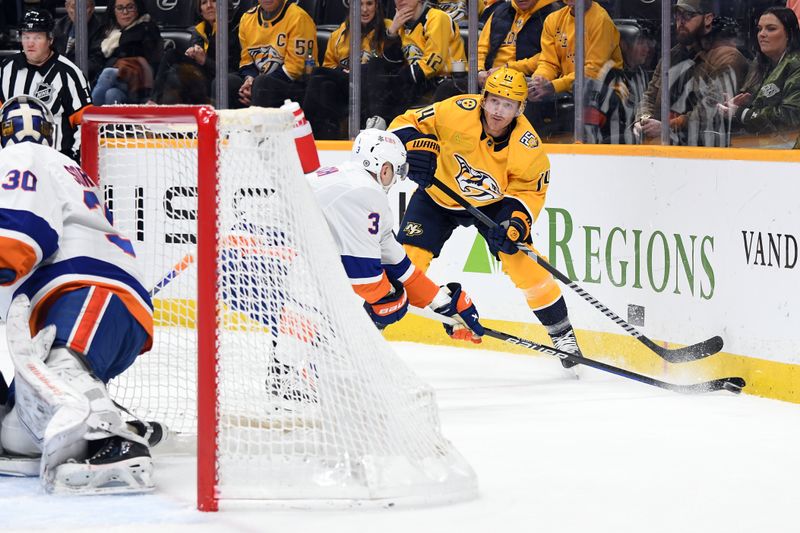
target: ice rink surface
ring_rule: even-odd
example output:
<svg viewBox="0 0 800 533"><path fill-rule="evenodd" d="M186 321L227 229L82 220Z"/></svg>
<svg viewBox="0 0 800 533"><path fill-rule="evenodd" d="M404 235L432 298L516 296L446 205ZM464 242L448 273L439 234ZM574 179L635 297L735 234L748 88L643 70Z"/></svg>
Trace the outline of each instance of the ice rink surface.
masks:
<svg viewBox="0 0 800 533"><path fill-rule="evenodd" d="M146 496L56 497L43 495L37 479L0 478L0 528L1 532L42 530L152 533L156 531L241 531L285 533L426 532L467 533L536 532L630 532L779 533L800 531L798 479L800 479L800 406L724 392L686 397L585 368L581 381L565 379L556 359L396 342L395 347L409 365L436 388L444 433L475 468L481 489L478 499L445 507L329 510L265 510L255 507L206 515L195 511L194 463L189 457L157 457L157 492Z"/></svg>

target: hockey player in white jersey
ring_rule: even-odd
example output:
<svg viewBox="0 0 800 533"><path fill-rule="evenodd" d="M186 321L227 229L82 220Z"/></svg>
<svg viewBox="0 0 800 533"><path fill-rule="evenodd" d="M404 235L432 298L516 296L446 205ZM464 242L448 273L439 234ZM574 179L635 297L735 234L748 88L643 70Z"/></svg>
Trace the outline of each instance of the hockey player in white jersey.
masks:
<svg viewBox="0 0 800 533"><path fill-rule="evenodd" d="M73 161L54 149L52 115L43 103L26 95L7 100L0 110L0 316L7 321L7 339L15 373L5 407L0 409L0 473L39 474L43 485L48 492L103 493L148 491L153 487L147 428L142 422L127 423L107 392L105 383L127 369L139 354L149 350L153 333L152 302L141 282L133 245L113 227L110 214L105 210L99 186Z"/></svg>
<svg viewBox="0 0 800 533"><path fill-rule="evenodd" d="M453 338L479 343L484 331L474 304L458 282L439 287L411 263L403 248L397 241L392 229L393 217L385 194L398 179L404 179L407 169L405 147L394 134L376 129L365 129L355 138L350 161L335 167L322 168L309 176L309 180L337 244L345 270L356 293L365 300L365 307L376 326L382 329L405 316L409 304L419 308L428 307L436 312L451 317L459 323L454 327L445 325L445 330Z"/></svg>

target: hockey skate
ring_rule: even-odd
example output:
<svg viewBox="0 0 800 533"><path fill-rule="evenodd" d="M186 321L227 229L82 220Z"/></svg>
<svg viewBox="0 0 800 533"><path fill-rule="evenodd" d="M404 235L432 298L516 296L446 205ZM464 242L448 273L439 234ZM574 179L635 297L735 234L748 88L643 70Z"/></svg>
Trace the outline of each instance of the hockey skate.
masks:
<svg viewBox="0 0 800 533"><path fill-rule="evenodd" d="M148 444L151 449L169 440L170 432L166 426L156 421L146 421L135 420L129 421L127 423L135 433L147 440Z"/></svg>
<svg viewBox="0 0 800 533"><path fill-rule="evenodd" d="M89 458L82 462L71 460L56 467L52 481L48 488L51 492L59 494L108 494L149 492L155 488L152 479L152 460L147 446L116 435L89 443Z"/></svg>
<svg viewBox="0 0 800 533"><path fill-rule="evenodd" d="M559 350L578 356L583 356L578 345L573 328L569 326L567 329L557 334L550 334L551 339L554 347ZM562 366L565 370L565 374L572 378L577 379L581 376L577 366L579 364L565 359L560 360Z"/></svg>
<svg viewBox="0 0 800 533"><path fill-rule="evenodd" d="M268 376L264 382L268 393L279 400L282 407L291 409L291 406L299 403L316 404L318 400L316 386L316 373L313 365L300 369L283 363L272 357L268 370Z"/></svg>

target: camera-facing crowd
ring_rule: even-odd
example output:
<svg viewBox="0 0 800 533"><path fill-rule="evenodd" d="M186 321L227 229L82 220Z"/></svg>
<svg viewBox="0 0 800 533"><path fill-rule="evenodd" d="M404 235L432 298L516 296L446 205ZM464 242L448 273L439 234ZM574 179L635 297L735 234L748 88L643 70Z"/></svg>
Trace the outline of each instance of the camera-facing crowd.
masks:
<svg viewBox="0 0 800 533"><path fill-rule="evenodd" d="M794 147L800 130L800 0L751 0L733 3L710 0L671 0L672 49L661 53L661 5L639 0L482 0L475 4L479 11L476 76L480 91L489 75L506 66L526 75L528 94L524 114L546 141L625 144L660 143L665 130L672 145ZM87 0L88 66L84 72L76 67L76 0L42 2L25 12L20 2L3 2L0 33L5 39L0 76L0 101L21 93L45 98L64 131L62 152L75 154L78 147L73 131L86 104L215 104L217 1L199 0L189 9L195 25L181 27L166 19L157 2L148 0L110 0L104 5ZM228 107L278 107L288 98L301 104L318 140L348 138L350 64L348 7L324 0L241 0L229 2ZM360 126L386 124L409 108L421 107L467 91L467 1L443 2L417 0L361 0ZM583 94L575 95L575 50L576 2L583 3L585 37ZM668 116L662 115L662 60L669 58ZM583 132L574 132L576 99L582 103Z"/></svg>

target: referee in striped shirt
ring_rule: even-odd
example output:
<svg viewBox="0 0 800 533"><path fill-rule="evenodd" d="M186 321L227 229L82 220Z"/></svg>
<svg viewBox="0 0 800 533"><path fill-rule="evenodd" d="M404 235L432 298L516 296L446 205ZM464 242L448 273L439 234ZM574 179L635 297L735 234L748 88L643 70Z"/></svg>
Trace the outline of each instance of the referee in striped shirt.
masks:
<svg viewBox="0 0 800 533"><path fill-rule="evenodd" d="M36 97L42 101L49 107L55 118L57 130L55 149L78 161L79 140L78 128L83 110L91 103L89 86L82 72L76 65L54 50L53 45L54 20L51 14L44 10L31 10L25 14L21 28L23 51L8 58L0 70L0 104L11 97L24 94Z"/></svg>

